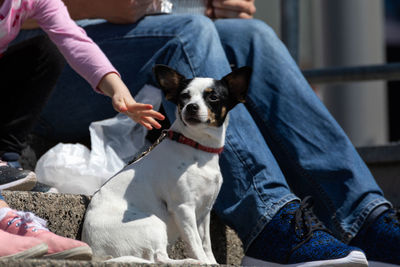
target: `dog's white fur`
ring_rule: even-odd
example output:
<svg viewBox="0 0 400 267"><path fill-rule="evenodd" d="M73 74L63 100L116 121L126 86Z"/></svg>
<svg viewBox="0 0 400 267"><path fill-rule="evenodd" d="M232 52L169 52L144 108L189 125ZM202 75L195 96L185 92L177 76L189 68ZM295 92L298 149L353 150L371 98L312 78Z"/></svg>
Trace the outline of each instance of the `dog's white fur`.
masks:
<svg viewBox="0 0 400 267"><path fill-rule="evenodd" d="M83 231L83 238L92 248L96 255L109 255L116 257L132 255L153 262L176 262L168 258L167 245L176 240L179 235L188 246L188 252L191 257L203 263L216 264L212 251L209 231L210 211L217 196L222 182L218 161L220 157L216 154L204 152L168 139L165 139L152 151L146 157L135 163L128 166L110 180L94 195L86 214ZM179 132L187 137L197 141L203 145L213 147L221 147L224 143L225 133L227 122L221 127L205 127L201 124L193 127L185 127L181 120L177 119L170 129ZM199 104L203 119L207 117L207 109L200 95L196 93L191 99L190 103L195 102ZM192 88L200 88L213 80L204 78L195 80L187 90L196 91ZM125 257L120 260L142 261L132 257Z"/></svg>
<svg viewBox="0 0 400 267"><path fill-rule="evenodd" d="M145 157L138 161L129 165L109 180L93 197L87 211L84 223L82 235L83 240L91 246L95 255L99 256L110 255L117 261L180 263L197 263L216 264L212 250L209 230L210 216L210 211L216 199L222 183L222 177L220 171L218 154L202 151L166 138ZM209 111L203 99L203 91L211 86L215 80L208 78L196 78L190 82L185 90L190 92L190 99L180 111L170 129L180 133L191 139L195 140L204 146L215 147L222 147L224 142L228 119L219 127L211 127L206 122L209 115ZM170 259L167 253L167 245L172 243L180 236L186 244L188 256L192 259L176 260ZM186 107L191 103L195 103L200 107L196 117L204 123L192 123L185 121Z"/></svg>

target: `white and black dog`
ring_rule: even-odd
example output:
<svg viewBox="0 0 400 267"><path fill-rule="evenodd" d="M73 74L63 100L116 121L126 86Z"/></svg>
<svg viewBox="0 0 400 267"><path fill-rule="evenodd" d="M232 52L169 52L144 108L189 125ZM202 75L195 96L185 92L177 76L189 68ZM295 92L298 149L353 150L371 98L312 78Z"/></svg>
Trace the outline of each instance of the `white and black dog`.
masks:
<svg viewBox="0 0 400 267"><path fill-rule="evenodd" d="M167 99L177 104L177 119L171 126L166 138L145 157L127 166L103 185L93 197L87 211L84 223L82 237L92 248L95 256L110 255L120 261L179 263L197 263L216 264L212 251L209 230L210 213L223 181L219 166L219 154L222 150L228 121L227 114L237 103L245 101L252 69L245 67L237 69L220 80L205 78L187 79L176 71L164 65L155 65L154 72L157 80ZM175 241L180 236L186 245L188 254L191 259L177 260L170 259L167 252L167 245Z"/></svg>

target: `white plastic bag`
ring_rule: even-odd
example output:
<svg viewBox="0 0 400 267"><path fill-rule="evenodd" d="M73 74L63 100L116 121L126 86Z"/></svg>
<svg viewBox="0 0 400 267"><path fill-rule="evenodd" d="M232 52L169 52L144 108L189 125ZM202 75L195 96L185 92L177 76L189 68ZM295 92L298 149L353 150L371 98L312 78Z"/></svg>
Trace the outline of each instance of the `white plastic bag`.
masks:
<svg viewBox="0 0 400 267"><path fill-rule="evenodd" d="M90 132L92 151L80 144L58 144L47 152L38 160L35 171L39 182L41 182L56 188L59 192L63 193L82 194L91 195L102 186L101 185L113 175L124 167L129 160L148 146L145 138L147 131L144 127L136 123L126 116L119 113L116 117L101 121L92 123L89 128ZM156 111L161 103L161 90L146 84L135 97L136 101L144 103L152 104Z"/></svg>

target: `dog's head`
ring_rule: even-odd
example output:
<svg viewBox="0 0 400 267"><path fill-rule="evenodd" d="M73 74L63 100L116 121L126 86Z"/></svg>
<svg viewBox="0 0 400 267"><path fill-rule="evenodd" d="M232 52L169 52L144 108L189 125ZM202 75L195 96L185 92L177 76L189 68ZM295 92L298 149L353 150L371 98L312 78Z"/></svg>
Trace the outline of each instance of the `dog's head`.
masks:
<svg viewBox="0 0 400 267"><path fill-rule="evenodd" d="M210 78L198 78L188 79L170 67L163 65L156 65L153 69L156 78L167 99L175 103L178 108L178 114L183 123L190 126L199 127L210 126L217 127L221 126L224 122L228 112L237 104L241 102L245 102L251 74L251 67L243 67L235 70L221 79L217 80Z"/></svg>

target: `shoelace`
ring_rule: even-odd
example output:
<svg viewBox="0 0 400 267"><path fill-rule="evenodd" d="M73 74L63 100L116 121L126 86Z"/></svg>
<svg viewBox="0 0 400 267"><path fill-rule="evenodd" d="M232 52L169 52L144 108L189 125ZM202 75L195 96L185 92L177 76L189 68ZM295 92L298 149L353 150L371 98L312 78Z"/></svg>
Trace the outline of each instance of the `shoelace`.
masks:
<svg viewBox="0 0 400 267"><path fill-rule="evenodd" d="M312 207L313 209L313 202L311 197L307 195L300 204L300 207L296 210L295 215L295 233L302 241L294 247L291 250L287 257L286 262L288 262L291 254L301 246L310 240L313 236L314 232L319 231L324 231L330 234L330 232L316 216L313 212Z"/></svg>
<svg viewBox="0 0 400 267"><path fill-rule="evenodd" d="M8 222L8 225L10 225L16 221L20 220L21 221L17 222L15 226L18 227L22 225L26 225L23 227L26 229L32 228L32 231L35 232L38 230L49 230L46 227L47 222L43 219L36 216L33 213L29 212L18 211L16 212L18 216L16 216Z"/></svg>

